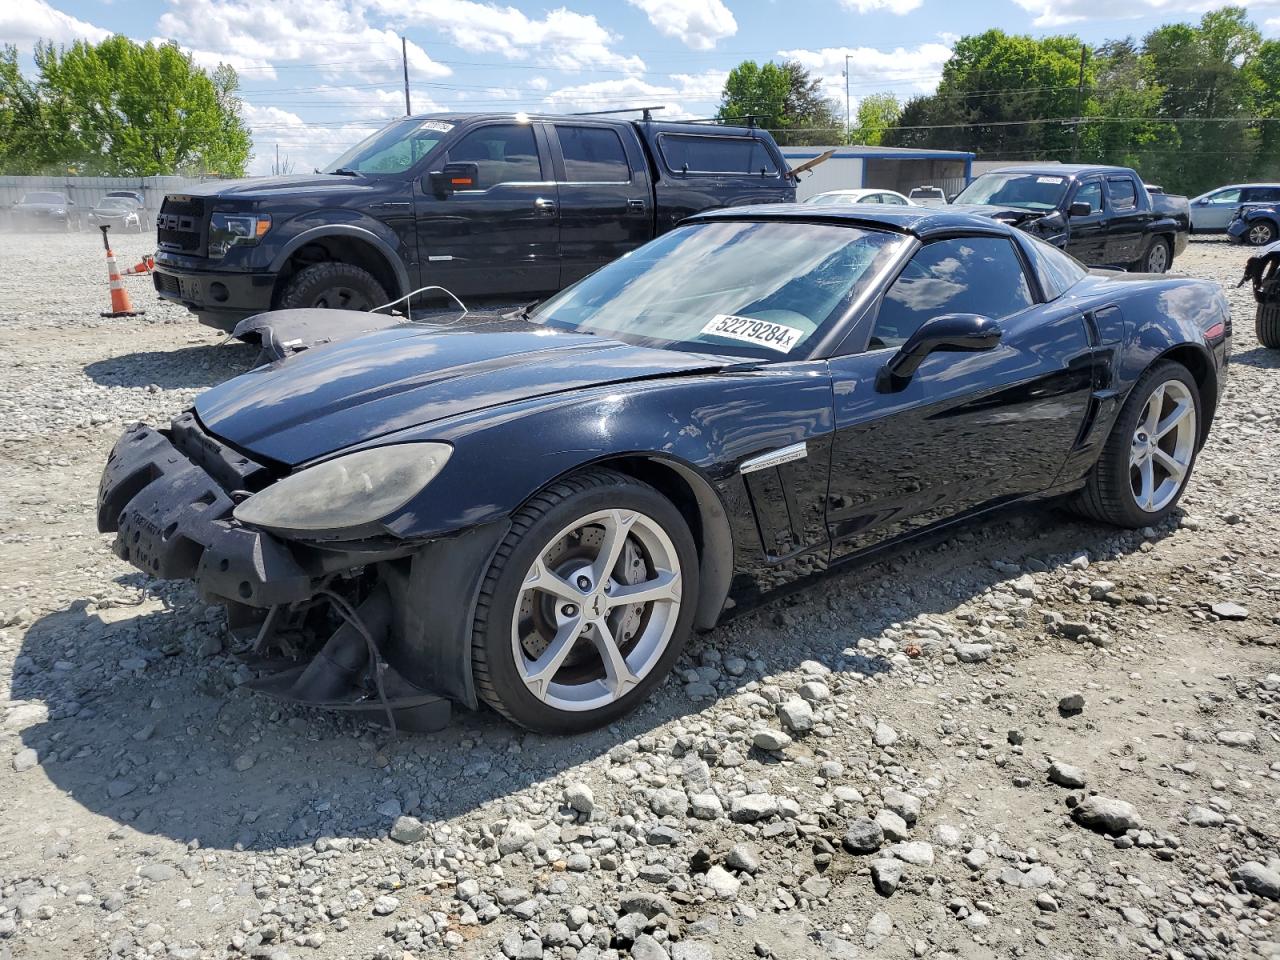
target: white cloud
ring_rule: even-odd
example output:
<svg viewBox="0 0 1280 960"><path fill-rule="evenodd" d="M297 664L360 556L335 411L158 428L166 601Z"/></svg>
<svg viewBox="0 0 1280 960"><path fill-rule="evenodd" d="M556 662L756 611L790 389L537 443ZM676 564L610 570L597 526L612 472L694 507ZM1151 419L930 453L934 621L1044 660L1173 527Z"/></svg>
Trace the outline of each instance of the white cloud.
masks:
<svg viewBox="0 0 1280 960"><path fill-rule="evenodd" d="M157 28L166 36L197 48L205 60L234 57L263 64L314 63L329 77L350 72L384 76L401 60L401 37L392 29L370 25L356 0L275 0L271 3L241 0L170 0L172 8L160 17ZM407 49L410 73L426 79L451 75L451 69L434 61L422 48L410 41ZM274 77L274 70L264 70L265 77Z"/></svg>
<svg viewBox="0 0 1280 960"><path fill-rule="evenodd" d="M733 14L721 0L627 0L630 4L642 10L647 16L651 24L663 35L681 40L688 47L699 50L711 50L719 40L736 34L738 26Z"/></svg>
<svg viewBox="0 0 1280 960"><path fill-rule="evenodd" d="M710 116L718 103L728 71L709 70L699 74L675 74L668 77L669 83L655 83L636 77L605 80L569 86L551 92L543 100L548 112L599 110L639 106L662 106L661 119L679 119L697 116Z"/></svg>
<svg viewBox="0 0 1280 960"><path fill-rule="evenodd" d="M0 44L11 44L24 51L32 49L36 40L46 40L61 44L66 44L82 39L97 43L112 35L110 31L74 17L55 8L43 0L11 0L0 6Z"/></svg>
<svg viewBox="0 0 1280 960"><path fill-rule="evenodd" d="M885 11L899 15L904 15L922 6L923 0L840 0L842 6L860 13L866 13L874 11Z"/></svg>
<svg viewBox="0 0 1280 960"><path fill-rule="evenodd" d="M1176 16L1182 14L1198 14L1222 7L1220 0L1131 0L1127 3L1118 4L1104 0L1015 0L1018 6L1035 15L1034 24L1045 28L1088 20L1110 20L1133 19L1151 16ZM1252 9L1280 6L1280 0L1254 0L1247 5ZM1269 20L1267 26L1274 22Z"/></svg>
<svg viewBox="0 0 1280 960"><path fill-rule="evenodd" d="M294 173L309 173L314 169L326 166L349 147L378 129L379 123L357 123L329 126L308 123L296 114L276 107L261 107L246 102L243 106L246 121L253 130L254 148L246 172L251 175L271 174L278 146L281 162L288 160Z"/></svg>
<svg viewBox="0 0 1280 960"><path fill-rule="evenodd" d="M883 50L867 47L841 47L816 50L798 49L779 51L778 58L797 61L820 79L828 96L843 102L845 95L845 80L843 73L848 54L849 82L852 100L860 94L888 90L904 95L929 92L935 89L940 78L943 66L951 54L951 48L942 42L924 43L912 49L899 47L892 50Z"/></svg>
<svg viewBox="0 0 1280 960"><path fill-rule="evenodd" d="M459 47L471 52L495 52L512 59L524 59L536 54L538 62L559 69L607 68L642 74L646 66L639 57L622 55L613 49L618 37L599 23L595 16L580 14L561 7L550 11L540 19L531 18L516 7L468 0L370 0L369 9L375 9L392 21L421 29L427 27L441 32Z"/></svg>

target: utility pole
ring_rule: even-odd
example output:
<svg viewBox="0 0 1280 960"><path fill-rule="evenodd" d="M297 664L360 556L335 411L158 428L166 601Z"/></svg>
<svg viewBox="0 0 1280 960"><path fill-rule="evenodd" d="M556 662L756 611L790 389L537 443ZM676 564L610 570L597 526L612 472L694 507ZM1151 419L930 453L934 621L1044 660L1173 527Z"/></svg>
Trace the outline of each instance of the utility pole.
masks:
<svg viewBox="0 0 1280 960"><path fill-rule="evenodd" d="M273 171L274 174L279 175L280 171L279 144L276 142L275 149L275 168Z"/></svg>
<svg viewBox="0 0 1280 960"><path fill-rule="evenodd" d="M846 53L844 59L845 59L844 74L846 84L846 141L850 140L851 134L850 88L849 65L850 55Z"/></svg>
<svg viewBox="0 0 1280 960"><path fill-rule="evenodd" d="M410 102L409 77L407 63L407 44L406 39L402 34L402 58L404 82L404 89L406 116L412 115Z"/></svg>
<svg viewBox="0 0 1280 960"><path fill-rule="evenodd" d="M1079 70L1076 103L1076 115L1073 129L1072 162L1077 162L1080 130L1082 122L1083 97L1086 59L1088 50L1086 45L1082 43L1080 54Z"/></svg>

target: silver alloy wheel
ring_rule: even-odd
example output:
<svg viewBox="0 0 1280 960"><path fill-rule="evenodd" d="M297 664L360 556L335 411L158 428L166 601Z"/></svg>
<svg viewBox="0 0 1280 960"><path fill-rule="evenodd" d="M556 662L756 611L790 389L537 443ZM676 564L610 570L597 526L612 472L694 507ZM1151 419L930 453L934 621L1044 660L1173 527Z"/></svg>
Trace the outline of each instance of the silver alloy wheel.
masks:
<svg viewBox="0 0 1280 960"><path fill-rule="evenodd" d="M1164 273L1168 267L1168 247L1163 241L1157 241L1153 245L1148 254L1147 261L1147 272L1152 273Z"/></svg>
<svg viewBox="0 0 1280 960"><path fill-rule="evenodd" d="M1248 238L1251 245L1258 246L1264 245L1270 242L1273 238L1273 231L1269 224L1263 223L1258 223L1250 228L1248 234Z"/></svg>
<svg viewBox="0 0 1280 960"><path fill-rule="evenodd" d="M1168 380L1157 387L1148 400L1132 440L1130 460L1131 490L1138 508L1151 513L1157 513L1174 499L1184 483L1194 455L1196 440L1196 410L1194 400L1188 387L1179 380Z"/></svg>
<svg viewBox="0 0 1280 960"><path fill-rule="evenodd" d="M638 685L660 660L671 639L680 611L682 580L677 550L662 526L637 510L601 510L576 520L549 541L527 572L512 618L512 650L519 675L531 693L547 706L566 711L588 711L612 704Z"/></svg>

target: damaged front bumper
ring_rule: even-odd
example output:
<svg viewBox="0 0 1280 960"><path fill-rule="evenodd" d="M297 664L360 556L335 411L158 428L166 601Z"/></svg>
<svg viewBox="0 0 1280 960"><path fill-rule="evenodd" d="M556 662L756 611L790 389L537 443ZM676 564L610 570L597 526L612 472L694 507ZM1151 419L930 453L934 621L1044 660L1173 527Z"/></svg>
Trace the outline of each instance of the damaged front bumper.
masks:
<svg viewBox="0 0 1280 960"><path fill-rule="evenodd" d="M405 729L437 729L448 722L451 699L475 706L469 666L469 630L479 574L501 534L495 529L477 528L450 540L426 544L392 540L346 544L313 544L290 541L237 522L231 514L236 503L275 480L271 471L206 433L190 411L163 430L135 424L116 442L99 486L97 522L100 532L116 532L115 554L156 578L191 580L205 601L226 604L231 631L252 644L238 655L263 674L249 686L278 698L314 706L371 713ZM447 611L427 608L442 601L451 603ZM471 607L460 601L473 587Z"/></svg>

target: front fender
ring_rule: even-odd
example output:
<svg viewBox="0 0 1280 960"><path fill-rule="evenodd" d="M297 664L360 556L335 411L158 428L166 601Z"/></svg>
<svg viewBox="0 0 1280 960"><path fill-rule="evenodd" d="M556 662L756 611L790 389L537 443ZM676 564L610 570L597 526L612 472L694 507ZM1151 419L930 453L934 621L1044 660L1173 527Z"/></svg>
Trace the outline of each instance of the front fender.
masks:
<svg viewBox="0 0 1280 960"><path fill-rule="evenodd" d="M278 273L284 268L292 255L307 244L333 237L361 241L371 246L384 258L395 275L399 289L396 293L403 294L411 289L409 277L396 233L382 223L349 210L338 209L321 213L311 213L290 223L303 229L287 240L275 255L269 267L270 271Z"/></svg>

